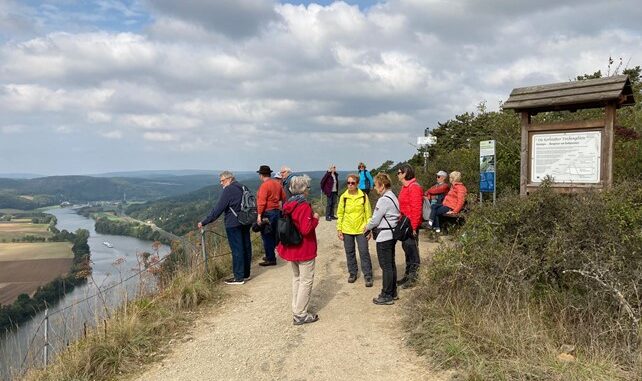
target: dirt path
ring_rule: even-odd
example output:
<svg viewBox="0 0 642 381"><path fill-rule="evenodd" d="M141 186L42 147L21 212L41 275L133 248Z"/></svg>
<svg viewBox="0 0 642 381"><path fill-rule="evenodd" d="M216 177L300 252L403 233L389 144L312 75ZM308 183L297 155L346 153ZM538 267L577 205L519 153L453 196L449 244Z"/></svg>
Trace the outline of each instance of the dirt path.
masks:
<svg viewBox="0 0 642 381"><path fill-rule="evenodd" d="M335 223L322 220L317 230L319 246L314 285L310 311L319 313L319 323L293 327L291 312L291 268L287 262L280 261L278 266L265 269L257 266L253 269L252 279L244 285L224 287L230 296L223 306L215 307L195 324L187 341L176 345L166 359L150 368L139 380L373 380L445 380L446 376L432 372L427 363L404 345L400 321L407 291L401 290L400 299L394 306L376 306L371 301L381 288L381 273L377 262L374 242L370 245L375 273L375 287L366 288L361 275L355 284L347 284L347 273L342 243L336 238ZM403 273L403 251L398 243L397 250L398 269ZM422 241L421 252L423 258L434 247Z"/></svg>

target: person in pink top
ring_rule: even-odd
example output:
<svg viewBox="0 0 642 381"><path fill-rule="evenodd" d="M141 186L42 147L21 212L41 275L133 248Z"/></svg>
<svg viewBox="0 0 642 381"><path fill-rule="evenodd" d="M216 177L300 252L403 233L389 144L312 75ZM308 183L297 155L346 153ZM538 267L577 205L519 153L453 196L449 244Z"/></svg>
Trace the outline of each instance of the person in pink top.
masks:
<svg viewBox="0 0 642 381"><path fill-rule="evenodd" d="M405 276L396 283L403 288L412 287L417 279L420 262L418 243L418 230L422 221L423 201L423 190L416 180L414 168L408 164L403 164L399 169L397 173L399 181L403 184L398 198L400 213L409 218L413 232L412 236L401 243L404 251L406 260Z"/></svg>
<svg viewBox="0 0 642 381"><path fill-rule="evenodd" d="M451 185L450 189L443 201L441 206L435 206L432 212L433 220L429 221L436 232L440 232L440 221L439 216L459 213L464 206L467 193L467 189L461 181L461 173L457 171L451 172L449 177Z"/></svg>
<svg viewBox="0 0 642 381"><path fill-rule="evenodd" d="M291 216L293 222L302 239L298 245L284 245L281 241L278 245L278 253L281 258L291 263L293 273L292 288L292 301L293 325L299 325L316 322L319 318L317 314L310 313L308 309L314 278L315 260L317 253L317 240L315 230L319 222L319 215L313 212L311 205L306 199L309 193L311 180L308 175L292 177L289 186L292 195L285 203L283 207L283 214Z"/></svg>

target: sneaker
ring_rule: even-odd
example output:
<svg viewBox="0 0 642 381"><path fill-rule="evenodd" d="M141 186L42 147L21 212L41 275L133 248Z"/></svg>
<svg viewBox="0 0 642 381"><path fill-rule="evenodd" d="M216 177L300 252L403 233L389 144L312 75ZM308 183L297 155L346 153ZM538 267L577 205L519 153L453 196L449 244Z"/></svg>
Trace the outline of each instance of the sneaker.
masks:
<svg viewBox="0 0 642 381"><path fill-rule="evenodd" d="M372 300L374 304L379 305L393 305L394 303L394 301L392 297L385 296L381 295L378 296Z"/></svg>
<svg viewBox="0 0 642 381"><path fill-rule="evenodd" d="M416 285L416 281L414 280L409 280L400 286L400 288L404 289L408 289L414 287Z"/></svg>
<svg viewBox="0 0 642 381"><path fill-rule="evenodd" d="M276 261L269 261L265 260L265 261L259 263L259 266L274 266L276 265Z"/></svg>
<svg viewBox="0 0 642 381"><path fill-rule="evenodd" d="M262 256L262 261L265 261L263 262L268 261L268 258L264 256L263 258Z"/></svg>
<svg viewBox="0 0 642 381"><path fill-rule="evenodd" d="M245 281L243 280L237 280L233 277L226 279L224 281L225 284L232 285L241 285L245 283Z"/></svg>
<svg viewBox="0 0 642 381"><path fill-rule="evenodd" d="M326 217L325 220L328 221L332 221L332 218L330 217Z"/></svg>
<svg viewBox="0 0 642 381"><path fill-rule="evenodd" d="M252 279L251 274L250 276L244 277L244 281L246 281L246 282Z"/></svg>
<svg viewBox="0 0 642 381"><path fill-rule="evenodd" d="M436 228L434 229L435 233L440 233L441 232L440 228Z"/></svg>
<svg viewBox="0 0 642 381"><path fill-rule="evenodd" d="M401 286L402 285L408 281L408 278L405 276L396 282L397 286Z"/></svg>
<svg viewBox="0 0 642 381"><path fill-rule="evenodd" d="M365 287L372 287L373 285L373 281L371 277L366 277L365 280Z"/></svg>
<svg viewBox="0 0 642 381"><path fill-rule="evenodd" d="M350 274L349 278L348 279L348 283L354 283L356 281L357 277L357 275L355 274Z"/></svg>
<svg viewBox="0 0 642 381"><path fill-rule="evenodd" d="M331 219L334 220L338 220L338 217L336 216L332 216Z"/></svg>
<svg viewBox="0 0 642 381"><path fill-rule="evenodd" d="M306 316L302 317L294 316L293 319L293 325L301 325L311 323L313 323L319 320L319 316L316 314L307 314Z"/></svg>
<svg viewBox="0 0 642 381"><path fill-rule="evenodd" d="M433 225L433 221L432 220L428 220L428 225L432 227Z"/></svg>

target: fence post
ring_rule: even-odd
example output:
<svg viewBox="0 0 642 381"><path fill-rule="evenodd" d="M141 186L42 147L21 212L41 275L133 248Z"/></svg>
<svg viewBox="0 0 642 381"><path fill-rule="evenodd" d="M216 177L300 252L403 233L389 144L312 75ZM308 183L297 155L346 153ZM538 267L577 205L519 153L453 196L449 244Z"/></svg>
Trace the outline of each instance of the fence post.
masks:
<svg viewBox="0 0 642 381"><path fill-rule="evenodd" d="M44 326L44 367L46 368L48 364L48 344L49 346L48 339L48 323L49 317L48 312L48 308L45 309Z"/></svg>
<svg viewBox="0 0 642 381"><path fill-rule="evenodd" d="M86 339L87 335L87 322L85 322L87 321L83 322L83 335Z"/></svg>
<svg viewBox="0 0 642 381"><path fill-rule="evenodd" d="M201 242L202 254L205 266L205 271L207 271L208 264L208 260L207 253L205 247L204 230L202 227L200 231L201 233Z"/></svg>

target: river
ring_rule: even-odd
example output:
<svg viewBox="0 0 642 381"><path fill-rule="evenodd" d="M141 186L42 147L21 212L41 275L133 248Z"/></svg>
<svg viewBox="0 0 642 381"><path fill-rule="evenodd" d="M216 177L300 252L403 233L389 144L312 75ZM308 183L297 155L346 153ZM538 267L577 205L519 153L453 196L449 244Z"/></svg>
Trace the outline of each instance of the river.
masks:
<svg viewBox="0 0 642 381"><path fill-rule="evenodd" d="M92 271L92 278L66 295L54 306L49 309L49 344L50 362L54 355L83 334L85 324L89 327L95 326L97 322L101 324L107 310L111 310L120 305L127 298L131 299L142 288L146 290L153 287L154 282L151 276L145 272L143 276L138 276L103 293L97 293L98 287L104 289L118 283L139 271L137 254L143 252L153 253L152 242L124 236L104 235L95 232L93 220L77 214L70 207L46 211L57 217L57 228L74 232L78 229L86 229L91 233L88 242L91 251ZM0 379L6 380L19 369L24 366L42 366L44 341L44 311L34 316L31 320L22 324L18 329L0 337ZM158 254L162 257L170 252L169 246L162 245ZM110 242L114 248L107 247L103 242Z"/></svg>

